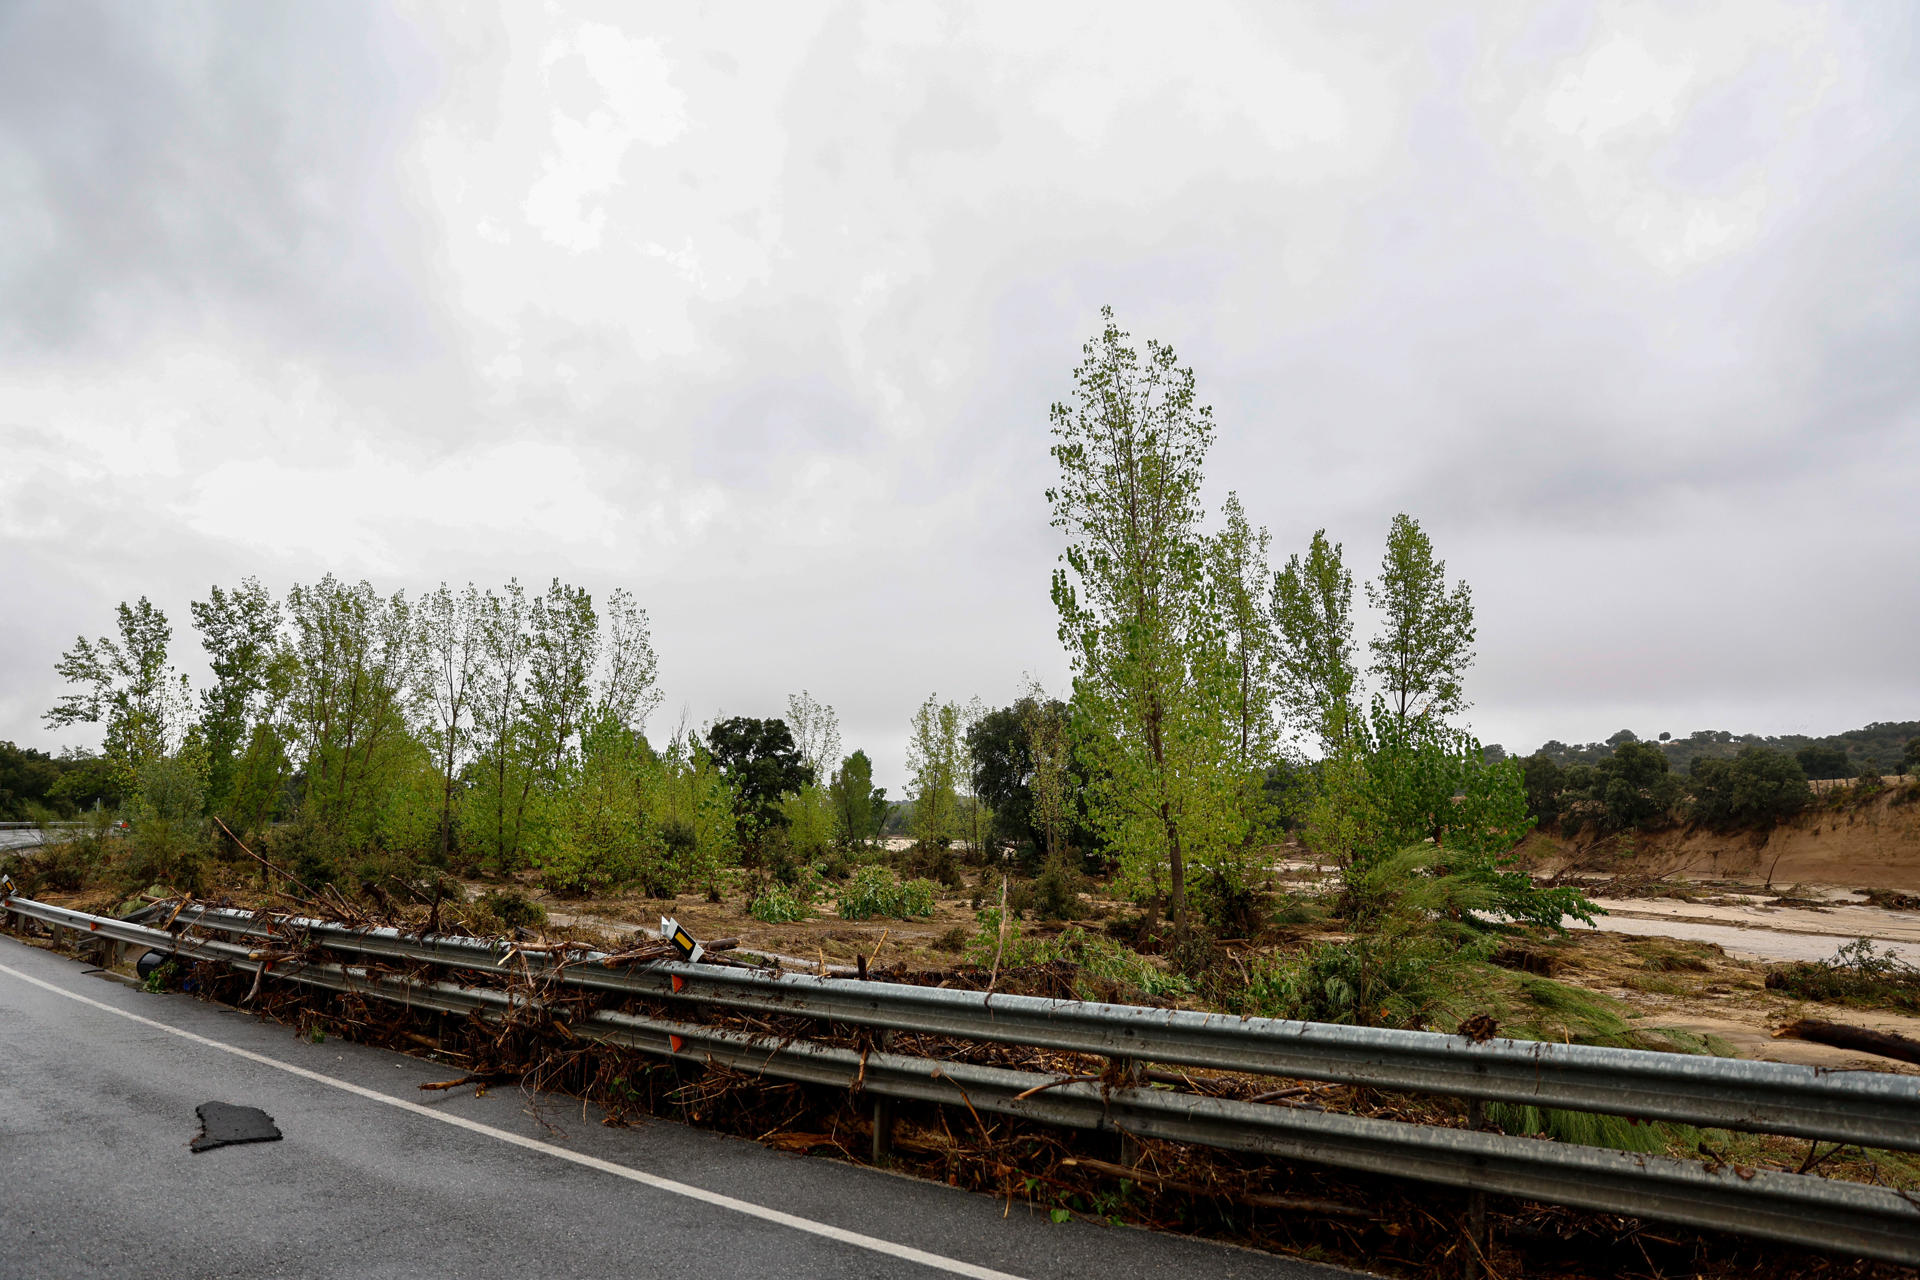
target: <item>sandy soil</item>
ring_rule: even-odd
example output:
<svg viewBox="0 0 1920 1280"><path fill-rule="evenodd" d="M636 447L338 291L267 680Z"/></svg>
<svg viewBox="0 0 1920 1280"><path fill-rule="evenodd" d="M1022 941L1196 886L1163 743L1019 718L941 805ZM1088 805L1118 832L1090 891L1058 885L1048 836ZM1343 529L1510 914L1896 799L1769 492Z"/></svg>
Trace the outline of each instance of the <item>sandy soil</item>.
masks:
<svg viewBox="0 0 1920 1280"><path fill-rule="evenodd" d="M1920 964L1920 912L1884 910L1861 902L1834 901L1832 905L1819 907L1769 906L1763 898L1728 898L1693 902L1670 899L1614 899L1601 897L1594 900L1609 913L1597 919L1595 927L1606 932L1694 940L1718 944L1730 955L1741 959L1815 961L1830 958L1840 946L1862 937L1874 939L1880 950L1896 953L1912 963Z"/></svg>
<svg viewBox="0 0 1920 1280"><path fill-rule="evenodd" d="M1773 1029L1803 1018L1824 1019L1920 1038L1920 1017L1801 1001L1764 988L1766 964L1732 955L1709 942L1679 942L1614 933L1588 932L1577 934L1563 950L1567 965L1554 978L1619 999L1633 1009L1632 1018L1649 1026L1671 1027L1721 1037L1743 1057L1847 1069L1865 1069L1920 1074L1918 1067L1802 1041L1773 1038ZM1705 966L1698 970L1658 970L1649 966L1648 959L1678 947Z"/></svg>

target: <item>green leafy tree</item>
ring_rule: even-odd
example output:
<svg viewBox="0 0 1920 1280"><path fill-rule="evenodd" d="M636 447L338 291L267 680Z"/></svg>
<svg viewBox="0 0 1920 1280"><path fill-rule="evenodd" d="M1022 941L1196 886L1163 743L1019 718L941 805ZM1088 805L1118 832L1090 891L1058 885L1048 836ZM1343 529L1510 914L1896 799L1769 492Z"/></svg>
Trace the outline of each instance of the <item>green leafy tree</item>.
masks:
<svg viewBox="0 0 1920 1280"><path fill-rule="evenodd" d="M43 718L52 727L105 722L104 756L122 773L124 789L131 789L134 775L149 756L165 750L165 704L174 683L167 670L171 627L164 613L143 596L134 604L119 603L116 610L119 638L78 639L56 665L56 672L77 689L61 697Z"/></svg>
<svg viewBox="0 0 1920 1280"><path fill-rule="evenodd" d="M942 703L934 693L917 709L910 723L907 764L912 778L913 834L923 848L946 848L958 833L959 821L958 786L963 763L961 708L953 702Z"/></svg>
<svg viewBox="0 0 1920 1280"><path fill-rule="evenodd" d="M279 641L281 618L279 605L256 578L247 578L231 592L212 585L207 600L191 603L190 610L213 675L213 683L201 693L201 725L207 753L207 796L210 807L223 812L230 808L239 758L247 750L263 709L262 700L268 689L269 672Z"/></svg>
<svg viewBox="0 0 1920 1280"><path fill-rule="evenodd" d="M1031 784L1034 769L1026 713L1030 699L1024 698L1011 706L988 711L967 729L967 751L973 767L972 790L984 799L994 814L996 839L1037 848L1042 838L1036 829Z"/></svg>
<svg viewBox="0 0 1920 1280"><path fill-rule="evenodd" d="M443 582L438 589L420 600L414 613L418 627L418 666L414 674L419 701L427 712L426 740L438 760L442 783L437 839L441 861L448 860L452 851L455 787L473 740L473 704L478 692L485 655L485 612L479 590L471 583L457 594Z"/></svg>
<svg viewBox="0 0 1920 1280"><path fill-rule="evenodd" d="M671 784L661 794L656 819L685 884L705 885L711 899L718 901L718 871L738 854L737 821L734 794L713 756L700 738L683 727L672 739L665 754Z"/></svg>
<svg viewBox="0 0 1920 1280"><path fill-rule="evenodd" d="M1369 718L1355 722L1346 748L1324 764L1322 789L1308 822L1308 845L1340 864L1346 889L1343 911L1356 927L1368 927L1383 906L1369 898L1370 888L1401 879L1397 874L1381 880L1374 871L1416 848L1431 846L1433 857L1421 861L1423 876L1444 877L1460 896L1449 910L1455 923L1477 928L1490 924L1487 913L1559 929L1566 915L1590 921L1592 908L1576 890L1542 888L1515 865L1515 850L1533 826L1523 771L1517 759L1489 762L1478 740L1429 717L1402 718L1384 699L1375 698Z"/></svg>
<svg viewBox="0 0 1920 1280"><path fill-rule="evenodd" d="M1448 588L1444 562L1435 558L1431 541L1413 518L1401 513L1391 523L1380 579L1366 584L1370 603L1385 616L1381 633L1368 643L1374 659L1369 672L1379 679L1397 716L1403 719L1423 715L1445 720L1467 708L1461 681L1474 656L1472 646L1476 634L1470 588L1464 581Z"/></svg>
<svg viewBox="0 0 1920 1280"><path fill-rule="evenodd" d="M610 718L632 731L644 732L647 719L657 707L662 696L657 686L658 659L651 643L650 619L626 589L617 589L610 593L602 616L594 706L597 717Z"/></svg>
<svg viewBox="0 0 1920 1280"><path fill-rule="evenodd" d="M366 581L350 586L328 575L312 586L294 586L287 599L295 677L286 708L296 761L304 777L300 814L315 857L330 858L372 847L382 826L383 804L394 784L417 760L419 744L410 734L407 717L412 675L417 663L411 609L403 594L381 597Z"/></svg>
<svg viewBox="0 0 1920 1280"><path fill-rule="evenodd" d="M1685 794L1684 784L1670 772L1669 761L1656 745L1627 740L1618 744L1613 753L1594 766L1589 795L1599 804L1604 826L1610 830L1649 829L1664 825Z"/></svg>
<svg viewBox="0 0 1920 1280"><path fill-rule="evenodd" d="M789 821L782 801L813 782L813 773L801 757L784 720L734 717L715 723L706 734L706 747L731 789L739 836L757 854L762 853L768 836L784 831Z"/></svg>
<svg viewBox="0 0 1920 1280"><path fill-rule="evenodd" d="M31 820L51 812L72 813L72 806L63 802L54 792L64 777L74 770L80 758L69 756L57 757L35 748L22 748L11 742L0 740L0 820Z"/></svg>
<svg viewBox="0 0 1920 1280"><path fill-rule="evenodd" d="M208 756L203 738L190 732L175 750L150 752L141 762L122 881L129 888L157 883L190 891L205 889L203 854L208 846L207 798Z"/></svg>
<svg viewBox="0 0 1920 1280"><path fill-rule="evenodd" d="M1538 752L1522 761L1523 783L1526 791L1528 812L1539 826L1552 827L1559 823L1561 796L1566 786L1565 771L1548 755Z"/></svg>
<svg viewBox="0 0 1920 1280"><path fill-rule="evenodd" d="M1225 646L1207 596L1207 540L1200 530L1202 472L1213 431L1211 410L1197 403L1192 370L1180 368L1172 348L1150 340L1144 360L1105 309L1101 335L1085 346L1073 405L1055 404L1051 413L1058 480L1046 493L1067 545L1051 586L1062 640L1073 666L1076 750L1085 753L1090 781L1085 798L1090 822L1117 852L1134 889L1169 907L1178 936L1187 931L1187 871L1190 858L1209 863L1241 844L1245 830L1231 757L1236 744L1218 654Z"/></svg>
<svg viewBox="0 0 1920 1280"><path fill-rule="evenodd" d="M1795 754L1804 774L1810 779L1835 779L1847 777L1851 771L1851 763L1845 751L1829 744L1815 743L1799 749Z"/></svg>
<svg viewBox="0 0 1920 1280"><path fill-rule="evenodd" d="M1352 608L1353 578L1342 562L1342 545L1329 543L1324 528L1313 535L1304 561L1295 553L1275 576L1270 601L1280 679L1280 695L1289 720L1299 730L1316 736L1324 753L1338 751L1355 716L1358 679L1355 664Z"/></svg>
<svg viewBox="0 0 1920 1280"><path fill-rule="evenodd" d="M600 656L598 619L589 592L554 579L546 593L533 601L530 613L531 635L525 705L527 743L541 783L550 789L557 786L593 705L593 675Z"/></svg>
<svg viewBox="0 0 1920 1280"><path fill-rule="evenodd" d="M1812 793L1797 759L1784 752L1761 746L1747 746L1732 760L1695 758L1689 778L1691 792L1690 817L1703 825L1723 829L1768 825L1792 817L1811 803Z"/></svg>
<svg viewBox="0 0 1920 1280"><path fill-rule="evenodd" d="M1901 760L1901 771L1910 776L1920 776L1920 737L1914 737L1905 743Z"/></svg>
<svg viewBox="0 0 1920 1280"><path fill-rule="evenodd" d="M850 846L862 846L878 835L885 818L885 788L873 787L871 760L863 750L856 749L842 760L834 772L828 789L840 838Z"/></svg>
<svg viewBox="0 0 1920 1280"><path fill-rule="evenodd" d="M643 881L651 892L667 896L678 888L657 825L649 821L649 797L657 778L652 753L642 735L620 723L616 716L595 714L585 724L579 754L562 765L569 776L555 789L533 855L548 889L565 895L584 895L617 889Z"/></svg>
<svg viewBox="0 0 1920 1280"><path fill-rule="evenodd" d="M1049 699L1036 681L1017 705L1025 738L1030 765L1029 782L1031 824L1043 840L1046 859L1050 865L1059 865L1064 858L1071 828L1070 793L1071 745L1066 707L1057 700Z"/></svg>
<svg viewBox="0 0 1920 1280"><path fill-rule="evenodd" d="M810 783L781 801L788 842L794 855L803 860L813 860L824 856L834 843L836 831L836 815L833 800L827 788L816 783Z"/></svg>
<svg viewBox="0 0 1920 1280"><path fill-rule="evenodd" d="M804 689L800 693L789 695L787 723L802 761L812 770L816 780L827 779L839 755L841 743L837 715L832 706L822 703Z"/></svg>
<svg viewBox="0 0 1920 1280"><path fill-rule="evenodd" d="M125 769L118 767L106 756L75 747L66 747L58 755L63 769L47 794L51 807L59 814L72 814L85 810L112 811L124 804L133 784Z"/></svg>
<svg viewBox="0 0 1920 1280"><path fill-rule="evenodd" d="M526 718L528 670L532 648L531 611L523 586L512 579L500 593L486 592L481 599L478 633L482 659L473 702L472 718L476 757L471 769L472 785L465 798L466 818L463 825L469 839L484 849L484 860L494 872L504 874L518 868L524 836L527 797L530 793L534 746Z"/></svg>
<svg viewBox="0 0 1920 1280"><path fill-rule="evenodd" d="M1270 537L1266 528L1253 529L1235 492L1229 493L1223 509L1223 528L1208 542L1208 586L1217 615L1228 694L1228 706L1234 738L1234 761L1242 775L1257 778L1277 750L1275 708L1279 696L1275 648L1267 598Z"/></svg>

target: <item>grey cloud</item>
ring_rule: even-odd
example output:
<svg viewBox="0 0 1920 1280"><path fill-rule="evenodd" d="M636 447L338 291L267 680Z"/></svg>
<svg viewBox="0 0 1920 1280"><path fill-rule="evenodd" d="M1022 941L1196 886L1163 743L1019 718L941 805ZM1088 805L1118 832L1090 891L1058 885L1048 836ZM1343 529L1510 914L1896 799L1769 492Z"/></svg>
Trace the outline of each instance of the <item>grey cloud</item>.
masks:
<svg viewBox="0 0 1920 1280"><path fill-rule="evenodd" d="M432 309L421 295L419 228L405 207L393 160L404 124L432 86L433 67L402 26L371 7L222 3L137 7L26 1L0 9L0 181L8 188L12 229L0 251L0 340L29 350L136 341L158 329L210 320L277 331L296 341L385 360L418 352L432 341Z"/></svg>
<svg viewBox="0 0 1920 1280"><path fill-rule="evenodd" d="M411 447L457 451L480 436L568 441L629 520L603 563L570 566L560 545L401 545L406 583L562 575L634 586L654 613L671 707L773 712L803 684L840 707L849 742L891 753L882 779L897 786L899 730L926 691L1008 698L1023 669L1062 680L1045 582L1058 549L1045 512L1048 403L1071 396L1071 370L1106 301L1135 335L1172 341L1219 417L1210 498L1235 488L1284 556L1324 525L1366 576L1393 511L1418 514L1480 600L1481 660L1470 687L1482 736L1512 746L1637 730L1824 728L1915 714L1920 597L1901 570L1920 532L1920 141L1913 17L1898 4L1810 10L1843 25L1857 82L1832 86L1811 117L1790 119L1787 65L1765 54L1651 134L1543 160L1475 95L1482 74L1515 84L1588 47L1608 15L1573 3L1505 24L1497 13L1425 25L1425 7L1326 24L1391 75L1389 114L1390 139L1355 169L1273 143L1234 112L1197 124L1174 89L1142 87L1086 142L1040 107L1062 70L1060 51L1019 58L955 41L864 59L859 15L842 11L818 31L761 128L780 148L764 203L721 207L712 222L746 241L781 228L743 285L684 305L689 354L652 352L612 314L574 315L535 278L505 328L527 372L479 397L468 369L327 376L340 401ZM180 38L140 11L27 7L0 19L0 175L27 177L48 238L1 260L0 330L19 350L58 347L107 371L125 316L206 311L257 323L292 360L450 344L490 351L431 264L449 211L413 209L397 176L436 58L377 10L209 10ZM184 594L269 561L286 580L328 568L170 529L163 514L44 499L76 532L69 548L8 551L6 582L45 601L38 621L0 627L0 736L35 733L21 707L45 705L57 648L154 580ZM657 198L646 173L701 174L680 190L721 190L739 159L706 141L758 70L746 50L677 35L666 48L729 77L724 94L688 93L688 150L627 155L605 200L610 226L644 239ZM1769 182L1758 230L1716 259L1652 263L1609 182L1657 199L1733 198L1754 173ZM658 482L671 495L715 484L732 506L656 538L645 519ZM799 481L812 465L858 466L870 490L811 513ZM489 64L451 70L483 132L495 126ZM1620 165L1592 191L1569 175L1574 161ZM834 520L830 539L789 537L781 520ZM1293 15L1259 6L1270 40Z"/></svg>

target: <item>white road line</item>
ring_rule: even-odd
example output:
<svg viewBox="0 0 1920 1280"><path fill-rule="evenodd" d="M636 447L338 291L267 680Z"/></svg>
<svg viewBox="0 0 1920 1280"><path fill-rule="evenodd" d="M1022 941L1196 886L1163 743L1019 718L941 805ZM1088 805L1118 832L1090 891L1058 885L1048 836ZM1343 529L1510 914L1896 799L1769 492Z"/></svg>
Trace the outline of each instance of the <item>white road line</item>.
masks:
<svg viewBox="0 0 1920 1280"><path fill-rule="evenodd" d="M338 1079L123 1010L0 964L0 971L60 996L157 1030L383 1104L507 1143L632 1181L648 1187L870 1251L975 1280L1022 1280L1014 1275L802 1217L529 1138Z"/></svg>

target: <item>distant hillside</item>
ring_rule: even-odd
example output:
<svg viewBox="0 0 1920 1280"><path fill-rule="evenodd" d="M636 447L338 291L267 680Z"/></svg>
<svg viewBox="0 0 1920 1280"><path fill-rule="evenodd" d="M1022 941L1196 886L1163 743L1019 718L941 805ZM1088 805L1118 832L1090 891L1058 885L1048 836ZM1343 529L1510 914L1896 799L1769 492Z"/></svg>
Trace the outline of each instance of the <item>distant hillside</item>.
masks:
<svg viewBox="0 0 1920 1280"><path fill-rule="evenodd" d="M1732 759L1747 745L1765 746L1796 756L1810 779L1856 777L1870 764L1889 775L1901 772L1907 742L1920 737L1920 720L1903 722L1875 722L1864 727L1829 736L1735 734L1727 731L1699 730L1682 739L1662 734L1653 743L1667 756L1672 771L1685 775L1696 758ZM1558 765L1595 764L1612 755L1615 747L1623 742L1644 740L1624 728L1603 742L1573 745L1550 739L1538 751Z"/></svg>

